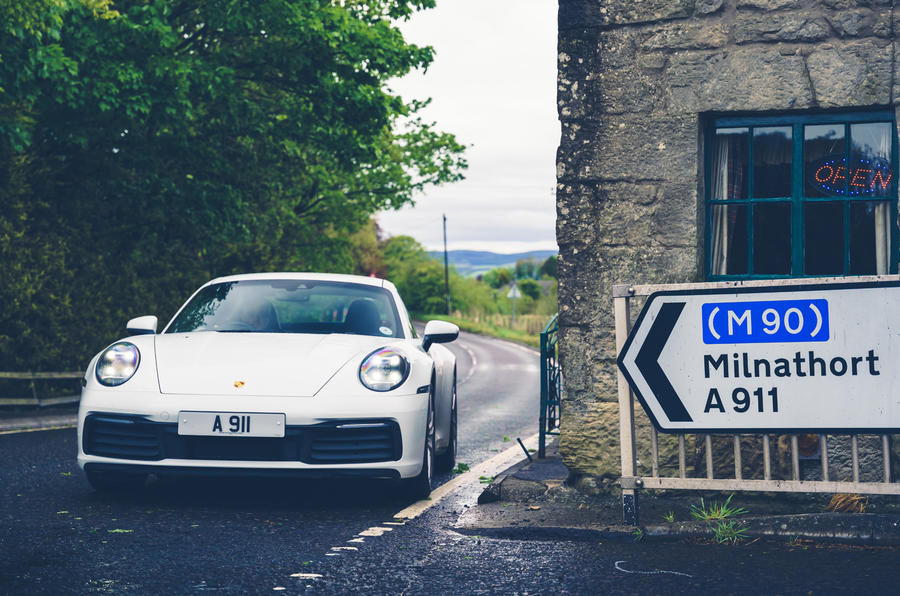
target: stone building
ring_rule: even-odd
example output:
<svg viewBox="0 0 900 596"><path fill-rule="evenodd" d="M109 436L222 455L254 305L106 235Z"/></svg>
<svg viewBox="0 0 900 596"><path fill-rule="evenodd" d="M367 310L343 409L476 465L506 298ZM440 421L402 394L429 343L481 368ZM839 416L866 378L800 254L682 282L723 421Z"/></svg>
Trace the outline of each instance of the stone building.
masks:
<svg viewBox="0 0 900 596"><path fill-rule="evenodd" d="M896 31L900 24L894 0L559 0L558 107L563 132L557 158L557 194L559 261L560 347L567 389L560 445L566 464L575 472L593 476L618 475L619 463L612 286L617 283L662 283L758 278L897 273L898 257L896 164L898 75Z"/></svg>

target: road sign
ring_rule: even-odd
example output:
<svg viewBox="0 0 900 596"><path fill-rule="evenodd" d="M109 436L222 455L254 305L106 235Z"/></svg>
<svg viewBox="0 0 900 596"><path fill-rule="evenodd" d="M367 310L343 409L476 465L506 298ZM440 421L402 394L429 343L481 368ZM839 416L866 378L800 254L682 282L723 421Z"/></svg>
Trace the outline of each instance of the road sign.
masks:
<svg viewBox="0 0 900 596"><path fill-rule="evenodd" d="M900 426L900 348L900 282L711 289L651 294L618 358L619 367L657 429L669 432L817 432L896 431Z"/></svg>
<svg viewBox="0 0 900 596"><path fill-rule="evenodd" d="M521 293L517 285L513 283L508 293L507 294L507 298L512 299L517 299L522 297Z"/></svg>

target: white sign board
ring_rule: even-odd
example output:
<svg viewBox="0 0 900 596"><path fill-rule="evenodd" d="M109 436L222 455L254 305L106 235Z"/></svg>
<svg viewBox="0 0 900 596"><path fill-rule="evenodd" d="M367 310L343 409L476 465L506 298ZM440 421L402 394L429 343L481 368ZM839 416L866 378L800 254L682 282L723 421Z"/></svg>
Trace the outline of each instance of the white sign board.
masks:
<svg viewBox="0 0 900 596"><path fill-rule="evenodd" d="M513 284L510 289L507 295L507 298L512 299L517 299L522 297L521 293L517 285Z"/></svg>
<svg viewBox="0 0 900 596"><path fill-rule="evenodd" d="M618 364L652 421L660 430L670 432L897 431L900 424L900 281L828 285L737 288L656 293L650 296L620 354Z"/></svg>

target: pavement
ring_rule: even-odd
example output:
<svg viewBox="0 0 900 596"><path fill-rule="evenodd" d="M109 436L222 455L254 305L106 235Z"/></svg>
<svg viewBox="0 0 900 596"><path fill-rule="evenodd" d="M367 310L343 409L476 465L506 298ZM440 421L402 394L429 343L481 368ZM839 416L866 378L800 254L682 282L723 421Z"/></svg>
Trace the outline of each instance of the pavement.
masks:
<svg viewBox="0 0 900 596"><path fill-rule="evenodd" d="M546 457L521 460L494 478L483 490L476 506L467 508L457 521L454 529L462 534L509 538L548 539L640 539L667 540L688 538L715 540L714 523L694 520L691 511L702 500L708 505L725 502L729 495L710 491L646 491L639 494L638 505L639 526L624 525L621 500L614 481L597 483L591 480L573 481L573 476L563 462L554 439L547 447ZM830 497L826 495L739 493L732 497L731 506L744 508L746 513L729 518L741 532L741 540L777 538L793 541L838 542L863 545L900 546L900 498L893 496L870 496L864 513L831 512L826 510ZM0 433L5 432L74 426L77 418L77 404L42 408L19 408L0 410Z"/></svg>
<svg viewBox="0 0 900 596"><path fill-rule="evenodd" d="M12 431L31 430L70 426L74 426L77 422L78 403L41 407L8 407L0 408L0 433Z"/></svg>
<svg viewBox="0 0 900 596"><path fill-rule="evenodd" d="M686 538L715 540L715 522L696 521L691 514L692 506L699 505L702 497L705 504L724 503L730 494L710 491L646 491L639 493L638 506L639 526L624 525L621 497L613 480L601 486L592 481L571 482L571 474L562 461L555 442L548 446L545 459L524 459L496 477L481 494L478 505L465 511L458 521L455 530L464 534L511 538L582 539L608 539L612 538L669 540ZM730 506L744 508L746 513L729 518L741 532L741 541L770 538L792 541L838 542L862 545L900 546L900 498L893 496L869 497L865 513L839 513L826 511L831 495L752 493L735 493Z"/></svg>

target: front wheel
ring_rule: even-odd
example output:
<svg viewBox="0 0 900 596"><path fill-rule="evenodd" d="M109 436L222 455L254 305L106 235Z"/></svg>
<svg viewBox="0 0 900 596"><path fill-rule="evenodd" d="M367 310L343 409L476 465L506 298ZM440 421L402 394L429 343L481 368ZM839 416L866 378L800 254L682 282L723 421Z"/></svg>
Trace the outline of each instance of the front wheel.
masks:
<svg viewBox="0 0 900 596"><path fill-rule="evenodd" d="M434 395L434 386L432 385L429 395L429 402L426 423L422 469L417 476L402 481L405 494L419 500L428 498L430 494L434 467L435 449Z"/></svg>

